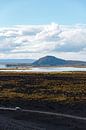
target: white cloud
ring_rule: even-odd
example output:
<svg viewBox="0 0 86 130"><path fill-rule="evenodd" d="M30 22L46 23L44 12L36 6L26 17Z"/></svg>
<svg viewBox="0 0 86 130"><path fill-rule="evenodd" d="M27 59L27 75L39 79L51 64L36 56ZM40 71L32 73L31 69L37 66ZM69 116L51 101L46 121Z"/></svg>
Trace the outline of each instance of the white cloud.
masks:
<svg viewBox="0 0 86 130"><path fill-rule="evenodd" d="M59 35L60 32L61 34L61 29L60 29L59 25L53 23L50 25L45 26L41 32L36 35L36 40L45 41L49 41L50 42L54 41L58 41Z"/></svg>
<svg viewBox="0 0 86 130"><path fill-rule="evenodd" d="M37 58L46 55L50 54L54 55L58 57L58 56L68 59L76 59L85 60L86 58L86 52L85 54L86 48L86 26L85 24L79 25L70 25L72 26L64 25L60 25L53 23L49 25L19 25L7 28L8 27L0 28L0 57L3 58L11 58L22 57Z"/></svg>

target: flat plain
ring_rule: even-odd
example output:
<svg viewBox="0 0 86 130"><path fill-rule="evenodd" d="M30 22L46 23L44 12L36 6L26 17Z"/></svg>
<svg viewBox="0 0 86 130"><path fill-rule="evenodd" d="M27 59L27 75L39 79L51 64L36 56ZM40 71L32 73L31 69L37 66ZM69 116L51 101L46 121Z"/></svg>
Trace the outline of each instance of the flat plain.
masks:
<svg viewBox="0 0 86 130"><path fill-rule="evenodd" d="M53 110L54 104L56 105L61 104L63 105L68 104L72 105L73 104L84 104L86 101L86 72L70 72L46 73L35 73L25 72L27 73L21 72L1 72L0 75L0 105L11 106L17 106L17 103L20 107L21 106L24 108L29 108L30 106L34 107L33 106L38 104L39 107L37 109L44 107L45 109L46 105L45 104L49 104ZM44 102L44 106L42 106L43 104ZM23 103L24 105L21 104Z"/></svg>
<svg viewBox="0 0 86 130"><path fill-rule="evenodd" d="M8 107L12 107L14 108L17 106L22 108L23 109L39 110L44 111L48 111L62 113L74 115L79 116L86 117L86 72L69 72L41 73L35 72L37 73L27 72L0 72L0 106ZM30 115L26 114L22 112L8 112L4 114L3 114L5 112L0 112L1 116L5 115L8 119L9 116L7 115L11 115L11 117L14 121L14 115L15 115L15 118L19 118L16 120L20 121L19 120L27 121L26 120L30 122L30 118L31 119L33 123L35 119L37 124L37 120L42 120L38 122L38 124L42 123L45 120L47 124L48 127L47 128L49 127L48 123L52 124L52 130L54 127L54 123L56 128L59 127L58 121L62 126L64 124L65 127L65 120L63 119L55 119L56 118L54 117L47 117L40 115L41 116L37 115L36 114L34 118L34 114ZM83 126L83 122L78 122L70 120L69 119L66 123L69 130L68 124L69 126L70 124L70 129L75 130L76 128L80 130L85 129L86 127L85 125L86 123L85 121ZM56 120L54 122L53 119L54 119ZM60 123L59 120L60 120L62 121ZM18 113L16 114L12 114L14 113ZM73 124L73 128L71 128L72 126ZM63 121L63 124L61 124L62 123ZM67 123L70 122L69 124Z"/></svg>

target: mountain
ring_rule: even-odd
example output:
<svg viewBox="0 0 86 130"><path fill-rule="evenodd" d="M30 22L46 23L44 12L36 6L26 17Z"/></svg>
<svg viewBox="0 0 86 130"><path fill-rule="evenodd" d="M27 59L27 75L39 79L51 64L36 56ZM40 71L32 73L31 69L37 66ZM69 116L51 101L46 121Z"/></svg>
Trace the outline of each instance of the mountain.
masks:
<svg viewBox="0 0 86 130"><path fill-rule="evenodd" d="M29 64L34 62L36 60L32 59L0 59L0 64Z"/></svg>
<svg viewBox="0 0 86 130"><path fill-rule="evenodd" d="M47 56L43 57L32 63L33 66L52 66L63 65L67 62L65 60L57 58L53 56Z"/></svg>
<svg viewBox="0 0 86 130"><path fill-rule="evenodd" d="M0 59L0 64L6 64L8 66L29 66L27 65L34 66L86 66L86 62L82 61L76 61L70 60L66 60L54 57L55 56L46 56L44 57L43 57L37 60L31 59Z"/></svg>
<svg viewBox="0 0 86 130"><path fill-rule="evenodd" d="M74 66L78 65L77 66L79 65L80 66L86 66L86 62L80 61L64 60L64 59L57 58L53 56L47 56L43 57L39 59L32 63L32 66L72 66L70 65Z"/></svg>

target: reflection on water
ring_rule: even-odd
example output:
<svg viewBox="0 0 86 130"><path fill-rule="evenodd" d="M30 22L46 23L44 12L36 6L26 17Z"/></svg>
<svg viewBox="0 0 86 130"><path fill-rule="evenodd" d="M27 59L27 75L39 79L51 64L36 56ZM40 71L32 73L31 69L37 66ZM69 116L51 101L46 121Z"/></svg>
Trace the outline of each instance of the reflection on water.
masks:
<svg viewBox="0 0 86 130"><path fill-rule="evenodd" d="M0 66L0 68L2 68L0 71L5 71L18 72L56 72L69 71L86 71L86 68L82 68L70 67L33 67L26 69L28 68L24 69L26 68L22 69L23 68L19 69L12 69L10 68L9 70L5 69L7 70L3 69L7 67L5 66Z"/></svg>

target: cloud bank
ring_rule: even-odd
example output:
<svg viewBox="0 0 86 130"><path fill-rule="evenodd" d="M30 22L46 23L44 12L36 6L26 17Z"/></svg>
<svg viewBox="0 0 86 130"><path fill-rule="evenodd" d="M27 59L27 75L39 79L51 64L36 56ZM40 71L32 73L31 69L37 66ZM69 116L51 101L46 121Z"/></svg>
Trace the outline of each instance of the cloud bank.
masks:
<svg viewBox="0 0 86 130"><path fill-rule="evenodd" d="M42 56L48 55L52 55L63 58L69 59L86 60L86 25L84 24L78 25L60 25L53 23L52 24L46 25L18 25L11 27L4 27L0 28L0 58L38 58Z"/></svg>

